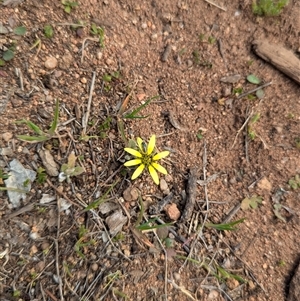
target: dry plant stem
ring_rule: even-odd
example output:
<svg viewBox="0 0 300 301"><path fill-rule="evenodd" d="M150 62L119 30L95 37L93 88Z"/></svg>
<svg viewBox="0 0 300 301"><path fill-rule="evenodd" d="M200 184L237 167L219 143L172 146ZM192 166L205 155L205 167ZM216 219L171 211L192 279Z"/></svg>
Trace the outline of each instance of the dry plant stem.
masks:
<svg viewBox="0 0 300 301"><path fill-rule="evenodd" d="M269 82L258 87L242 94L237 97L237 99L243 98L243 97L255 92L272 84L272 80L271 82Z"/></svg>
<svg viewBox="0 0 300 301"><path fill-rule="evenodd" d="M88 205L83 206L85 205L81 205L81 206L78 204L70 200L68 196L64 193L56 188L48 178L47 181L47 182L50 187L54 189L57 193L61 195L69 202L79 208L85 207Z"/></svg>
<svg viewBox="0 0 300 301"><path fill-rule="evenodd" d="M62 284L62 280L60 275L59 264L59 249L58 242L60 235L60 209L61 207L60 200L61 199L57 198L57 209L58 213L57 222L57 235L56 239L53 239L55 244L55 252L56 250L55 256L56 270L58 281L59 286L60 300L63 301L64 301L63 290Z"/></svg>
<svg viewBox="0 0 300 301"><path fill-rule="evenodd" d="M222 221L221 223L225 224L226 223L230 222L230 221L233 217L239 210L241 206L241 203L239 203L233 207L227 215Z"/></svg>
<svg viewBox="0 0 300 301"><path fill-rule="evenodd" d="M84 54L85 42L88 40L92 41L99 42L99 39L95 38L86 37L83 41L82 47L81 50L82 53L81 58L81 63L83 62Z"/></svg>
<svg viewBox="0 0 300 301"><path fill-rule="evenodd" d="M209 203L207 190L207 186L205 183L204 187L205 197L206 209L206 213L204 219L204 220L195 240L193 242L191 246L189 254L187 258L180 269L181 269L186 265L188 258L190 258L195 247L196 243L199 239L200 238L203 242L205 246L206 246L205 242L202 236L203 229L208 216L209 208ZM207 157L207 153L206 144L204 141L203 156L203 178L204 184L206 181L206 175Z"/></svg>
<svg viewBox="0 0 300 301"><path fill-rule="evenodd" d="M248 146L248 139L247 130L245 130L245 155L247 163L249 163L249 159ZM246 116L248 116L249 112L249 107L248 105L246 112Z"/></svg>
<svg viewBox="0 0 300 301"><path fill-rule="evenodd" d="M233 148L236 142L238 136L245 127L252 116L253 112L252 109L248 117L242 126L238 131L236 135L233 143L231 147L231 149Z"/></svg>
<svg viewBox="0 0 300 301"><path fill-rule="evenodd" d="M197 174L197 168L193 168L190 170L189 177L187 187L187 198L185 207L181 218L181 222L185 222L190 220L193 212L196 200L197 179L198 175Z"/></svg>
<svg viewBox="0 0 300 301"><path fill-rule="evenodd" d="M94 86L96 77L96 73L97 72L93 71L93 75L91 84L90 89L89 97L88 102L87 109L84 121L83 128L84 126L82 134L84 136L86 134L86 130L90 113L92 99L92 95L94 90Z"/></svg>
<svg viewBox="0 0 300 301"><path fill-rule="evenodd" d="M21 90L24 91L23 78L22 72L21 72L20 68L16 68L15 70L16 76L17 76L19 77L20 85Z"/></svg>
<svg viewBox="0 0 300 301"><path fill-rule="evenodd" d="M223 60L225 66L227 71L228 71L227 61L226 60L223 50L222 44L222 40L220 39L218 39L218 45L219 51Z"/></svg>
<svg viewBox="0 0 300 301"><path fill-rule="evenodd" d="M221 6L220 6L212 1L210 0L205 0L206 2L224 11L227 11L227 9Z"/></svg>

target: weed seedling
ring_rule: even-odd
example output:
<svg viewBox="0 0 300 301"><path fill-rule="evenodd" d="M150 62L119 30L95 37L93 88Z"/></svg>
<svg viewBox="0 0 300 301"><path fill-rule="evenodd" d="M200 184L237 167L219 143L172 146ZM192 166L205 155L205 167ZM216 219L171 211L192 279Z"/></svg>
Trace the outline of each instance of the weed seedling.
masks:
<svg viewBox="0 0 300 301"><path fill-rule="evenodd" d="M278 16L281 12L284 7L288 4L288 0L254 0L252 4L252 10L254 14L262 16Z"/></svg>
<svg viewBox="0 0 300 301"><path fill-rule="evenodd" d="M64 182L62 181L67 180L68 183L70 183L70 177L79 175L83 173L84 172L84 168L80 166L75 166L75 163L77 158L74 153L75 152L71 152L69 156L68 155L68 160L67 164L62 164L61 168L61 172L59 175L59 182Z"/></svg>
<svg viewBox="0 0 300 301"><path fill-rule="evenodd" d="M260 119L260 113L255 113L257 114L254 114L252 118L250 120L248 124L247 130L249 138L252 140L254 140L256 137L256 133L254 129L253 128L254 124Z"/></svg>
<svg viewBox="0 0 300 301"><path fill-rule="evenodd" d="M99 127L99 137L102 139L106 138L111 126L112 118L112 117L108 116L110 117L107 117Z"/></svg>
<svg viewBox="0 0 300 301"><path fill-rule="evenodd" d="M19 121L15 122L18 124L24 124L24 123L32 130L37 134L37 136L21 135L17 135L17 138L21 140L26 142L33 143L44 142L50 139L55 137L57 127L58 123L59 111L59 102L57 99L53 120L49 129L47 132L43 132L37 125L30 121L23 119Z"/></svg>
<svg viewBox="0 0 300 301"><path fill-rule="evenodd" d="M71 10L78 6L78 2L74 2L66 0L62 0L62 3L64 7L64 11L69 14L71 13Z"/></svg>
<svg viewBox="0 0 300 301"><path fill-rule="evenodd" d="M37 181L39 184L43 184L45 183L47 179L47 175L44 168L40 167L37 170Z"/></svg>
<svg viewBox="0 0 300 301"><path fill-rule="evenodd" d="M291 178L288 182L289 185L291 189L295 190L299 188L300 188L300 175L296 175L295 177Z"/></svg>
<svg viewBox="0 0 300 301"><path fill-rule="evenodd" d="M208 43L210 44L214 44L216 42L216 38L212 36L209 36L208 39Z"/></svg>
<svg viewBox="0 0 300 301"><path fill-rule="evenodd" d="M91 25L91 29L90 30L91 34L97 36L99 39L99 43L101 48L104 48L104 38L105 40L104 29L102 27L95 25L97 24L92 23Z"/></svg>
<svg viewBox="0 0 300 301"><path fill-rule="evenodd" d="M49 38L49 39L53 37L54 32L52 26L50 25L45 25L44 28L44 33L45 37Z"/></svg>

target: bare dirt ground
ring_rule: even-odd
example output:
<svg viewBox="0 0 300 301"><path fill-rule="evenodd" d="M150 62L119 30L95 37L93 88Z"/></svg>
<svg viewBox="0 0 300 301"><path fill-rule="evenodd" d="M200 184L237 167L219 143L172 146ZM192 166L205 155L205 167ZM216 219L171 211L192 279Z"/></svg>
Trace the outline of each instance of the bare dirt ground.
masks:
<svg viewBox="0 0 300 301"><path fill-rule="evenodd" d="M17 158L26 169L36 171L51 164L41 160L41 151L46 149L53 160L54 175L73 151L85 172L62 183L47 170L47 180L33 181L30 190L20 204L13 206L6 190L0 190L0 300L172 300L176 301L193 300L286 300L292 276L299 261L299 240L300 185L294 190L287 182L300 174L300 88L298 84L255 55L251 43L258 38L287 47L299 55L300 1L292 0L279 17L256 17L251 10L251 1L215 1L227 11L203 1L130 1L81 1L68 15L60 1L31 1L27 0L14 7L0 5L0 22L8 29L23 25L27 31L23 37L9 32L0 35L1 52L15 43L15 57L0 68L0 112L1 116L0 159L2 178L11 171L10 162ZM128 156L123 152L129 140L141 137L147 142L153 133L157 136L157 150L170 150L170 155L160 163L168 169L168 176L161 175L160 186L155 185L147 172L134 181L130 180L132 169L122 167ZM51 123L57 98L60 103L56 137L43 143L27 143L17 138L18 134L34 134L23 124L16 124L15 120L28 119L47 131ZM256 87L245 79L251 73L262 80L260 85L271 82L261 99L247 95L239 98L236 94L250 91ZM138 114L148 117L143 119L125 119L119 108L130 112L154 96L158 96ZM207 225L242 220L233 232L216 230ZM263 199L256 209L243 210L239 207L246 197ZM167 227L145 231L137 227L156 217L151 225L174 222ZM44 25L52 25L54 32L52 39L44 36ZM194 202L190 216L183 215L187 202ZM232 84L220 80L230 75L240 75ZM104 31L103 35L91 35L92 26ZM0 188L7 187L1 178ZM89 110L88 123L83 122ZM254 116L261 118L252 123Z"/></svg>

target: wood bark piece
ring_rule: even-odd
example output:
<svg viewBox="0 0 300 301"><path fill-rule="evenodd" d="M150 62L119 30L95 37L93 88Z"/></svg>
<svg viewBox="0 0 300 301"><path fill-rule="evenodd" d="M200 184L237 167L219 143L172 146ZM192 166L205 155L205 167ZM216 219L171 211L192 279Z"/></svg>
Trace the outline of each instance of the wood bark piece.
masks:
<svg viewBox="0 0 300 301"><path fill-rule="evenodd" d="M190 220L192 213L194 209L196 198L197 187L197 183L198 173L196 168L192 168L190 171L187 186L187 198L185 207L182 215L181 220L183 222Z"/></svg>
<svg viewBox="0 0 300 301"><path fill-rule="evenodd" d="M267 41L263 40L255 40L253 43L253 48L256 54L263 59L273 65L279 70L291 78L295 81L300 85L300 61L293 52L287 49L280 45L272 44Z"/></svg>

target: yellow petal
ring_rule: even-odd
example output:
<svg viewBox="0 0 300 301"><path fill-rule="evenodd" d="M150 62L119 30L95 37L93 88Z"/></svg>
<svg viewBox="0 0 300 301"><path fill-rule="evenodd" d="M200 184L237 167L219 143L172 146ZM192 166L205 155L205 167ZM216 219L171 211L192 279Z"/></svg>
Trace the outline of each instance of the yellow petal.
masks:
<svg viewBox="0 0 300 301"><path fill-rule="evenodd" d="M153 156L152 160L156 161L166 157L168 156L170 152L168 151L165 151L158 153L154 156Z"/></svg>
<svg viewBox="0 0 300 301"><path fill-rule="evenodd" d="M156 139L155 135L152 135L149 141L147 149L147 154L149 155L153 152L155 145Z"/></svg>
<svg viewBox="0 0 300 301"><path fill-rule="evenodd" d="M157 163L153 162L150 164L157 170L161 173L163 174L167 174L167 171L164 167Z"/></svg>
<svg viewBox="0 0 300 301"><path fill-rule="evenodd" d="M132 176L131 179L133 180L137 178L139 176L140 176L143 171L145 167L144 163L143 165L142 163L135 171Z"/></svg>
<svg viewBox="0 0 300 301"><path fill-rule="evenodd" d="M130 167L128 166L134 166L140 164L141 164L142 160L141 162L141 159L134 159L129 161L128 161L124 163L124 166Z"/></svg>
<svg viewBox="0 0 300 301"><path fill-rule="evenodd" d="M152 178L155 183L155 184L159 185L159 179L158 175L156 171L153 167L154 166L149 165L148 170L149 168L149 172Z"/></svg>
<svg viewBox="0 0 300 301"><path fill-rule="evenodd" d="M142 154L139 152L131 148L124 148L125 151L134 156L140 158L142 158Z"/></svg>
<svg viewBox="0 0 300 301"><path fill-rule="evenodd" d="M143 141L140 137L137 137L137 143L139 148L141 152L144 152L142 145Z"/></svg>

